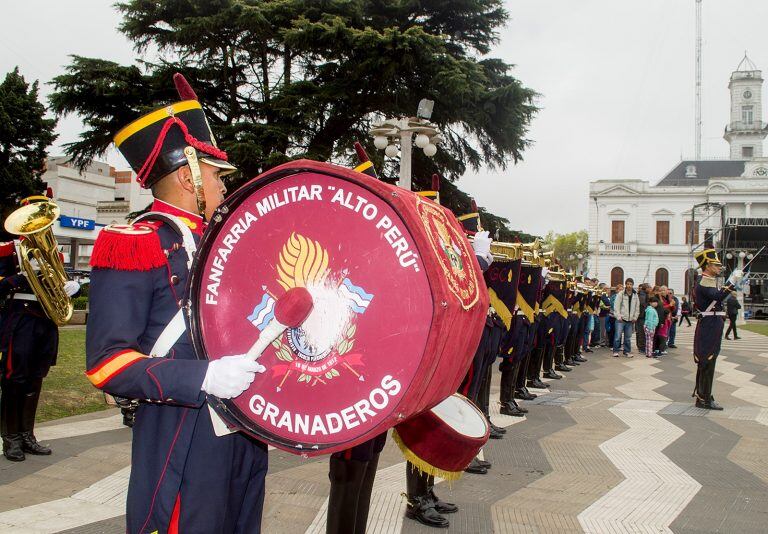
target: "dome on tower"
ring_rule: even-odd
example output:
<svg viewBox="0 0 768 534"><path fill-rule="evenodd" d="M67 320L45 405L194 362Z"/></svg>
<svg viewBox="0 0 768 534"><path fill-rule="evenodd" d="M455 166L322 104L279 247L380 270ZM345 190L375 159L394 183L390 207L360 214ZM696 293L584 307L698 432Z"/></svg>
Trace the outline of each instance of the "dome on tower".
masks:
<svg viewBox="0 0 768 534"><path fill-rule="evenodd" d="M755 64L749 59L746 50L744 57L741 61L737 67L735 72L744 72L757 71L759 70Z"/></svg>

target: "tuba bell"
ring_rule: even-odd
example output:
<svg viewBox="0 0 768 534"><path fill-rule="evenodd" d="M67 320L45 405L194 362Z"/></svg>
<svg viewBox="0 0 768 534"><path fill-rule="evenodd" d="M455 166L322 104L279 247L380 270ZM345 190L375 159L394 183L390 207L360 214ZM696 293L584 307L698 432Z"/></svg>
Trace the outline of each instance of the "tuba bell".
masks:
<svg viewBox="0 0 768 534"><path fill-rule="evenodd" d="M35 295L49 318L59 326L66 324L72 316L73 306L71 298L66 294L64 287L67 277L59 254L58 245L51 227L61 214L57 205L45 197L31 197L27 200L45 199L38 202L29 203L13 211L7 218L4 225L7 232L24 237L20 240L18 254L21 267ZM33 267L31 259L37 260L38 270Z"/></svg>

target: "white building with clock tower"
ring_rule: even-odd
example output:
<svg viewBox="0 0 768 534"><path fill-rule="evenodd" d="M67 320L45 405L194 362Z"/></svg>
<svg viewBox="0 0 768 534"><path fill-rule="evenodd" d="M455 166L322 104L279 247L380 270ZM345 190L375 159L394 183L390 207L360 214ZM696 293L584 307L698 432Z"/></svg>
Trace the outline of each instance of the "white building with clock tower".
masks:
<svg viewBox="0 0 768 534"><path fill-rule="evenodd" d="M634 278L636 284L666 285L683 295L690 283L688 271L693 266L692 251L699 248L707 230L714 234L714 241L729 269L744 265L768 240L768 157L764 157L763 142L768 133L762 112L762 73L746 55L730 78L731 110L724 136L730 147L729 159L682 160L653 185L647 180L608 179L590 182L589 239L590 275L614 284L628 277ZM754 313L768 314L768 254L764 253L753 263L750 287L744 292L745 307Z"/></svg>
<svg viewBox="0 0 768 534"><path fill-rule="evenodd" d="M731 76L729 86L731 97L731 105L730 122L725 129L724 137L730 146L730 159L734 160L741 159L759 158L763 156L763 141L768 133L766 129L766 123L762 121L762 86L763 80L760 71L746 55Z"/></svg>

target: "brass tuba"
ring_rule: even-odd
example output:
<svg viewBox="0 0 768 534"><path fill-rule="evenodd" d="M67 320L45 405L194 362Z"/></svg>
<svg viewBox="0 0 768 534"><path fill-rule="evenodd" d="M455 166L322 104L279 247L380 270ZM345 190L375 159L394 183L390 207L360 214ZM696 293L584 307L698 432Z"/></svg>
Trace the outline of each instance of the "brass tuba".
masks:
<svg viewBox="0 0 768 534"><path fill-rule="evenodd" d="M51 227L60 214L59 206L46 198L44 200L28 204L17 209L8 216L5 222L5 229L10 233L24 237L19 243L19 255L21 266L35 295L49 318L59 326L66 324L72 316L73 306L71 298L66 294L64 287L67 277L59 254L58 245ZM30 258L35 259L39 267L38 273L31 264Z"/></svg>

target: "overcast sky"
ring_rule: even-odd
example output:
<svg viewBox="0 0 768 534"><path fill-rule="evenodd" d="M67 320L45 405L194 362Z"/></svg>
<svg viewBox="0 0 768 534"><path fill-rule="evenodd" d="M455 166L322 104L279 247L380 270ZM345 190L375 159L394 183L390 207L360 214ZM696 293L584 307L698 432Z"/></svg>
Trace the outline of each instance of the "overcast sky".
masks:
<svg viewBox="0 0 768 534"><path fill-rule="evenodd" d="M476 197L478 204L510 219L513 228L544 235L549 229L560 233L587 228L588 183L595 179L636 178L656 182L682 158L691 158L694 151L694 68L695 0L507 0L511 19L492 55L517 65L513 74L540 94L540 110L529 133L534 143L525 154L525 160L505 172L489 171L465 176L458 185ZM0 34L0 74L18 65L25 77L46 82L61 72L69 54L106 58L126 64L136 57L129 42L114 29L120 18L108 0L28 0L4 4L4 30ZM758 67L768 71L768 32L764 31L768 14L768 3L764 0L703 0L703 156L726 158L729 151L722 135L729 113L728 79L746 51ZM75 139L80 131L80 121L71 117L59 123L60 136L51 154L59 154L61 144ZM121 167L128 166L113 154L108 160Z"/></svg>

